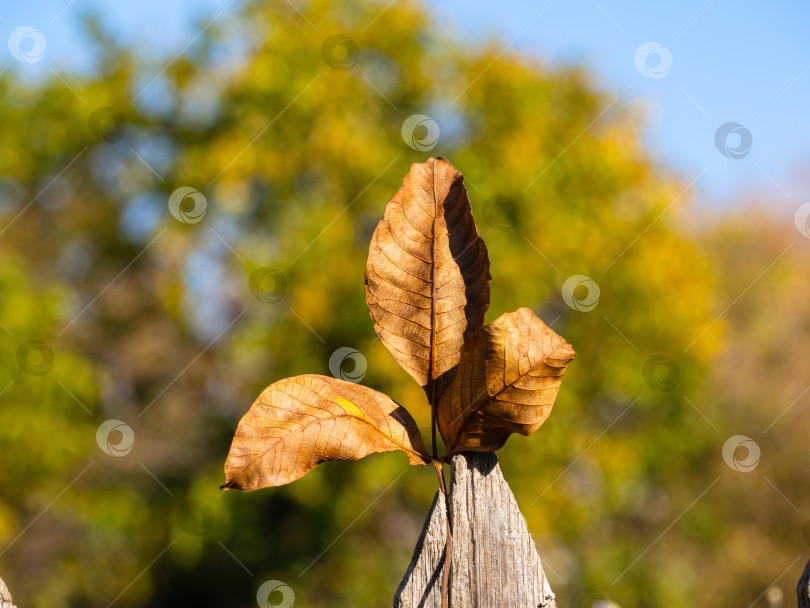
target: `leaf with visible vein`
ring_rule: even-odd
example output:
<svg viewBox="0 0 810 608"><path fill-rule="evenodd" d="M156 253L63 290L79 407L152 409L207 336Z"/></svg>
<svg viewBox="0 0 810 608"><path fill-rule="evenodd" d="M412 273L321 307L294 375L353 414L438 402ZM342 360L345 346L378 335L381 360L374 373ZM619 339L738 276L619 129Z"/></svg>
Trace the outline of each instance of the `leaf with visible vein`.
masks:
<svg viewBox="0 0 810 608"><path fill-rule="evenodd" d="M447 456L458 451L494 451L502 447L509 435L515 432L528 436L540 427L549 415L556 397L567 365L576 355L572 347L527 308L521 308L514 312L503 315L471 336L464 346L458 370L452 383L443 394L438 407L438 425L448 445Z"/></svg>
<svg viewBox="0 0 810 608"><path fill-rule="evenodd" d="M314 374L288 378L275 383L266 388L239 423L225 465L225 484L221 487L250 490L289 483L303 476L321 462L336 460L357 460L372 453L403 450L411 464L425 464L429 459L416 423L407 411L384 394L363 386L329 377Z"/></svg>
<svg viewBox="0 0 810 608"><path fill-rule="evenodd" d="M424 388L433 404L450 381L465 339L481 327L489 304L490 265L487 249L476 228L462 174L443 158L430 159L423 164L413 164L400 189L390 200L372 238L366 270L366 299L378 336L397 362Z"/></svg>

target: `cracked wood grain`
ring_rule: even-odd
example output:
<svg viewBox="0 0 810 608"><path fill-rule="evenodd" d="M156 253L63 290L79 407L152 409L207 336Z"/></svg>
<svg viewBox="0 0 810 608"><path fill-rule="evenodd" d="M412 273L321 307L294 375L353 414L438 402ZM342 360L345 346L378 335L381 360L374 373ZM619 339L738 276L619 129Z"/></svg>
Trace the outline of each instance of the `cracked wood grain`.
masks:
<svg viewBox="0 0 810 608"><path fill-rule="evenodd" d="M494 453L462 452L451 457L452 479L450 494L451 521L454 538L450 586L450 606L457 608L489 608L505 606L511 608L556 608L556 603L532 537L510 489L504 479ZM394 598L394 608L441 608L440 588L441 572L443 566L446 511L438 493L424 527L411 562Z"/></svg>

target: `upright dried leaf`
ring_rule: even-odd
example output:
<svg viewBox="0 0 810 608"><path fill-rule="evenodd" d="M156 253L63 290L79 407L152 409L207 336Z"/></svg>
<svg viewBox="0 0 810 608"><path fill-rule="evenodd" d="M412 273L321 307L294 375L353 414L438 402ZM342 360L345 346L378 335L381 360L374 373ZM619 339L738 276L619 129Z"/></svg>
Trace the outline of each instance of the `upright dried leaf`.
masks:
<svg viewBox="0 0 810 608"><path fill-rule="evenodd" d="M447 160L430 158L425 164L413 164L402 186L389 202L372 238L366 270L366 299L379 338L396 360L428 393L429 398L434 402L451 379L450 373L458 363L464 339L483 326L484 315L489 304L489 260L486 247L476 229L462 175Z"/></svg>
<svg viewBox="0 0 810 608"><path fill-rule="evenodd" d="M442 396L438 409L438 425L448 445L448 454L464 450L481 451L493 451L502 447L509 435L514 432L529 435L538 429L549 415L560 386L567 364L576 356L572 347L527 308L503 315L474 334L465 344L457 373L452 383Z"/></svg>
<svg viewBox="0 0 810 608"><path fill-rule="evenodd" d="M411 464L425 464L429 459L416 423L407 411L384 394L356 384L321 375L303 375L282 380L267 387L239 423L225 465L225 488L252 490L289 483L303 476L321 462L333 460L357 460L371 453L401 450L405 452Z"/></svg>

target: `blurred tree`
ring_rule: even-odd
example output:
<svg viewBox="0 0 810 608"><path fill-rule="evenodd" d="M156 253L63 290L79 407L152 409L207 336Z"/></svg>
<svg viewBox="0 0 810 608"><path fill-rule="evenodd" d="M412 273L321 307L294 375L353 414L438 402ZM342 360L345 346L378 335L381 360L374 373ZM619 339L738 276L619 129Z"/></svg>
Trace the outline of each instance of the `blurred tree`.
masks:
<svg viewBox="0 0 810 608"><path fill-rule="evenodd" d="M20 606L252 606L260 583L273 578L291 585L301 606L365 606L387 604L406 566L436 486L431 470L410 470L397 455L373 456L350 468L329 462L290 486L246 495L219 492L223 463L236 422L264 386L281 377L330 369L330 355L341 346L356 348L368 363L364 381L407 404L429 436L425 397L376 340L364 302L362 273L371 232L410 164L440 153L465 173L480 231L489 246L494 272L489 320L527 303L579 352L552 417L535 437L511 439L499 456L561 595L573 604L606 595L623 606L718 605L751 601L766 585L740 546L766 546L774 561L794 558L788 524L771 538L755 524L733 529L728 517L743 491L719 454L725 437L762 416L755 397L757 361L774 369L786 361L758 322L802 287L807 268L780 275L776 296L712 322L771 251L748 248L747 223L704 236L706 252L679 225L689 195L683 184L649 159L640 145L638 110L596 87L581 69L552 68L489 43L478 48L456 42L417 3L313 2L307 4L251 3L216 20L185 54L167 63L146 63L88 20L88 35L98 49L99 69L92 77L67 76L72 91L57 80L26 86L7 71L0 79L4 137L0 153L0 347L6 361L0 381L0 568ZM733 356L707 377L708 362L735 321L753 330L750 346L736 339L730 348L751 356L743 384ZM789 487L801 479L796 450L774 451L774 485ZM748 522L787 513L783 499L766 484ZM795 312L793 332L780 325L798 357L808 325ZM786 423L772 431L781 443L798 440L797 427ZM125 422L103 442L96 430L109 419ZM47 350L27 340L42 341L54 359L42 376L22 368L47 363ZM104 453L126 445L130 428L135 441L121 456ZM204 197L178 199L180 187L193 188Z"/></svg>

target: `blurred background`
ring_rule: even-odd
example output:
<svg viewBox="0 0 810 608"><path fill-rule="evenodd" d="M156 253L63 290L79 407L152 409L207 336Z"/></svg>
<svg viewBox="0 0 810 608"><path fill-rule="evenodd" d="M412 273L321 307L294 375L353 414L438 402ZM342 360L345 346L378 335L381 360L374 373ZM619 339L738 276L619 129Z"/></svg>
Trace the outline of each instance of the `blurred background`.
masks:
<svg viewBox="0 0 810 608"><path fill-rule="evenodd" d="M436 487L435 473L396 454L375 455L357 463L326 463L292 485L243 494L218 490L235 425L264 386L284 377L304 373L346 375L387 393L410 410L429 437L429 414L423 392L376 341L362 291L370 233L411 164L441 154L464 173L477 223L492 258L492 299L487 320L528 305L577 349L551 417L534 436L511 438L498 456L538 545L560 606L591 607L606 599L622 607L795 605L795 584L810 553L810 498L806 493L810 396L810 227L808 101L810 97L810 12L804 3L710 0L644 4L592 1L471 3L304 0L104 3L99 0L46 0L0 6L0 137L0 572L20 607L254 606L263 582L280 580L294 592L296 606L388 606L408 563ZM263 604L279 606L279 591Z"/></svg>

